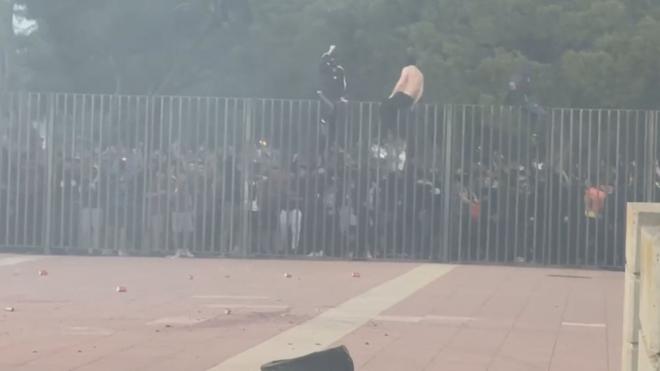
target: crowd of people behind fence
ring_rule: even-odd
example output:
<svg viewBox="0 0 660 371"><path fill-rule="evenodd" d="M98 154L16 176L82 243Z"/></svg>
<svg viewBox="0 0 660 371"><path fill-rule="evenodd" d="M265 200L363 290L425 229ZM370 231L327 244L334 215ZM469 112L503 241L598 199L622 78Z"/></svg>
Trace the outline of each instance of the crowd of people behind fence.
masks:
<svg viewBox="0 0 660 371"><path fill-rule="evenodd" d="M634 171L635 163L611 164L602 184L589 184L569 172L558 172L533 157L524 166L503 161L475 161L454 165L450 172L419 166L365 167L358 164L337 145L329 161L322 163L300 153L284 156L282 149L272 147L267 138L261 138L248 148L211 148L184 146L175 142L166 149L146 149L142 143L130 148L120 145L75 153L60 151L51 153L35 129L12 140L11 130L6 129L0 147L0 246L41 246L47 241L55 248L101 252L203 254L245 256L303 255L335 257L434 259L481 261L579 262L600 265L616 265L623 237L625 202L642 198L647 180L639 177L648 172ZM660 164L656 158L652 196L660 202ZM498 159L497 151L489 158Z"/></svg>
<svg viewBox="0 0 660 371"><path fill-rule="evenodd" d="M391 95L381 104L381 130L368 152L373 158L371 167L349 150L352 138L339 134L346 129L347 85L345 71L337 61L335 45L320 57L320 122L300 122L317 127L322 138L314 150L293 148L290 143L272 144L274 138L257 137L248 145L223 138L225 145L202 146L179 137L162 146L147 133L143 142L135 140L107 144L102 141L88 147L76 134L60 143L49 143L32 121L0 125L0 198L0 246L37 246L108 253L172 253L182 257L197 254L245 256L281 255L519 262L621 266L625 202L660 200L660 143L654 142L655 160L615 156L613 163L594 157L587 166L601 174L595 177L551 157L553 141L546 125L546 111L530 99L529 75L513 79L509 85L510 104L524 106L530 120L521 123L525 135L518 135L518 157L505 145L487 147L473 136L454 137L462 143L450 148L451 162L433 167L420 161L429 143L417 149L417 119L406 121L424 94L424 78L413 57L408 60ZM507 124L479 123L473 116L471 123L484 139L486 130ZM159 131L172 130L161 116ZM434 118L435 127L448 123Z"/></svg>

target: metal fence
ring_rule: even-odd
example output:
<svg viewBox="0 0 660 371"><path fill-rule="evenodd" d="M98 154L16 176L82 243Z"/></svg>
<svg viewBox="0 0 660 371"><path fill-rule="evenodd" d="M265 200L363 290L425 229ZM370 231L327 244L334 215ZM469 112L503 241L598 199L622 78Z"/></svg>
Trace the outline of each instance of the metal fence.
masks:
<svg viewBox="0 0 660 371"><path fill-rule="evenodd" d="M359 258L623 267L625 202L660 201L660 126L657 111L576 109L528 110L524 108L451 105L425 105L400 115L394 132L381 126L378 103L339 103L334 125L319 125L322 109L318 101L192 97L14 93L0 96L0 247L98 253L169 254L180 248L196 255Z"/></svg>

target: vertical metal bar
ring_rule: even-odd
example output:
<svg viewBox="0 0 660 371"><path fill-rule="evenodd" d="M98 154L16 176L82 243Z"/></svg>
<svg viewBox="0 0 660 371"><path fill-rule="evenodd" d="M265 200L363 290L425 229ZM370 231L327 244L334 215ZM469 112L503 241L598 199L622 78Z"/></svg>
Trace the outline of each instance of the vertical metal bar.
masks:
<svg viewBox="0 0 660 371"><path fill-rule="evenodd" d="M32 93L25 93L27 102L26 101L25 107L21 107L21 111L26 111L23 115L26 127L25 144L26 151L24 171L25 173L25 182L23 204L20 208L23 210L22 233L21 239L24 246L32 247L33 240L30 235L29 231L34 228L35 224L30 222L30 211L29 202L33 195L33 185L30 175L34 167L32 162L33 160L31 155L34 150L31 144L31 139L33 134L32 127Z"/></svg>
<svg viewBox="0 0 660 371"><path fill-rule="evenodd" d="M172 216L171 209L173 191L171 191L173 173L172 175L172 158L171 158L173 149L172 138L172 134L174 123L174 113L173 106L175 97L170 96L168 98L167 143L165 149L167 152L165 164L166 167L165 172L166 176L165 197L165 246L165 251L170 251L171 245L170 240ZM182 100L179 96L175 98L178 99L179 107L178 113L179 115L179 122L181 122L182 108ZM176 245L176 240L173 244Z"/></svg>
<svg viewBox="0 0 660 371"><path fill-rule="evenodd" d="M91 208L95 208L99 210L98 219L98 223L95 227L100 229L95 232L101 236L103 220L102 219L102 208L98 202L98 194L100 190L101 171L95 151L95 136L94 125L96 118L96 96L92 95L90 97L90 109L89 132L89 168L89 184L86 185L89 189L86 202ZM90 254L94 252L95 248L99 248L103 245L98 245L87 248ZM93 177L93 172L94 166L97 170L96 177ZM96 238L93 242L101 244L100 238ZM95 188L91 188L93 183ZM92 219L91 223L94 223Z"/></svg>
<svg viewBox="0 0 660 371"><path fill-rule="evenodd" d="M449 105L445 105L445 110L447 113L446 118L448 119L446 123L445 154L445 163L444 165L447 170L451 169L452 151L452 137L453 115L453 106ZM451 178L449 175L445 180L445 191L444 208L444 215L443 219L446 221L450 220L450 213L449 206L451 202L451 196L449 191L451 188ZM449 226L447 222L445 222L443 226L443 261L449 261Z"/></svg>
<svg viewBox="0 0 660 371"><path fill-rule="evenodd" d="M234 233L236 222L235 215L239 209L237 203L235 186L237 182L236 161L240 150L237 145L238 141L236 140L241 125L238 122L238 99L233 98L232 101L232 114L231 123L233 126L231 131L232 135L231 143L233 150L232 157L231 155L232 160L230 165L231 177L232 182L229 184L230 194L229 194L231 206L231 211L229 216L230 220L229 225L229 250L232 254L236 253L235 248L235 237Z"/></svg>
<svg viewBox="0 0 660 371"><path fill-rule="evenodd" d="M655 168L654 157L654 141L657 137L658 134L655 130L654 123L655 113L652 111L647 111L647 119L645 123L646 128L645 129L647 140L644 146L647 150L644 156L645 158L643 162L646 166L642 167L644 172L643 179L646 179L646 202L653 202L654 197L654 172Z"/></svg>
<svg viewBox="0 0 660 371"><path fill-rule="evenodd" d="M546 137L544 141L545 153L544 163L547 167L544 173L545 187L544 216L543 214L544 222L544 234L543 238L545 253L544 264L553 264L553 254L554 250L552 247L552 232L553 190L552 171L551 164L552 158L551 154L554 143L553 132L554 132L555 112L553 109L551 113L549 129L544 132Z"/></svg>
<svg viewBox="0 0 660 371"><path fill-rule="evenodd" d="M621 150L621 110L616 110L616 130L615 171L614 187L615 187L614 193L615 201L614 203L617 209L618 209L619 201L621 196L621 192L625 192L625 189L620 189L619 186L626 183L618 179L623 176L622 171L622 166L620 158ZM622 266L619 255L619 210L615 210L614 211L614 224L613 257L613 266Z"/></svg>
<svg viewBox="0 0 660 371"><path fill-rule="evenodd" d="M9 103L8 107L9 113L8 146L7 163L7 179L6 208L5 212L6 216L5 221L5 234L8 247L14 244L11 237L11 220L13 219L11 214L13 201L12 196L13 171L14 165L12 158L14 154L16 146L12 138L13 136L15 121L15 93L10 93Z"/></svg>
<svg viewBox="0 0 660 371"><path fill-rule="evenodd" d="M483 107L480 108L480 123L482 132L481 139L481 162L483 169L478 177L479 181L479 198L481 203L480 214L480 218L485 222L480 227L480 235L485 233L485 252L484 250L482 260L486 261L490 261L491 241L490 235L491 213L493 208L492 193L492 182L495 180L489 174L492 164L492 158L494 154L492 142L493 132L497 126L496 121L491 119L490 123L486 121L483 114ZM485 197L487 205L485 218L481 215L484 211L484 188L487 187ZM484 249L482 245L482 238L479 238L478 246L482 252ZM485 182L486 176L490 177L490 185ZM500 121L502 121L502 115L503 107L500 107ZM495 243L495 251L499 244ZM495 261L499 260L496 253Z"/></svg>
<svg viewBox="0 0 660 371"><path fill-rule="evenodd" d="M615 246L614 241L610 241L610 237L609 232L612 218L615 216L612 213L616 214L616 211L606 207L604 216L603 235L603 242L604 246L602 262L604 266L612 266L613 260L609 259L611 254L613 258L614 251L610 251L610 246ZM609 186L616 187L616 184L612 178L611 150L611 144L610 135L605 136L606 141L604 151L605 164L603 179L603 184ZM608 109L607 112L607 118L606 125L601 125L601 131L607 133L611 133L612 119L612 110ZM608 189L607 196L608 198L616 196L610 195ZM610 147L608 152L608 147Z"/></svg>
<svg viewBox="0 0 660 371"><path fill-rule="evenodd" d="M18 93L17 112L16 119L17 137L12 141L16 147L17 154L16 159L16 181L15 204L14 229L14 245L21 247L25 247L25 242L22 237L22 231L23 227L18 220L21 212L21 206L20 202L22 196L26 196L25 192L23 188L22 181L25 175L26 165L23 160L22 136L22 132L26 130L24 120L24 93Z"/></svg>
<svg viewBox="0 0 660 371"><path fill-rule="evenodd" d="M342 118L343 147L344 151L342 155L342 166L343 166L341 179L342 183L342 197L341 206L347 208L348 220L345 221L347 229L345 231L347 236L341 236L341 256L345 258L353 254L348 249L350 246L350 240L351 234L350 221L352 214L352 206L349 201L351 200L351 173L348 162L350 150L350 131L351 127L350 123L353 115L353 106L349 106Z"/></svg>
<svg viewBox="0 0 660 371"><path fill-rule="evenodd" d="M36 143L37 148L29 146L30 150L28 153L28 162L30 165L26 180L28 185L28 197L26 197L25 210L26 219L25 220L29 233L27 237L28 243L31 247L38 247L39 242L37 226L41 225L38 220L40 213L37 212L37 209L41 204L38 199L40 197L39 186L39 173L40 169L39 162L40 156L38 155L41 151L41 143L39 140L39 131L31 125L35 121L41 121L38 113L40 108L39 101L39 95L31 93L28 96L28 121L30 129L28 139L28 143ZM36 99L37 113L35 115L33 103L33 98Z"/></svg>
<svg viewBox="0 0 660 371"><path fill-rule="evenodd" d="M566 265L570 264L569 256L568 243L563 241L568 241L568 238L564 239L566 227L564 221L564 198L566 187L562 187L562 183L564 167L564 163L563 159L564 153L564 140L565 112L563 108L559 110L560 115L559 130L559 144L558 163L556 168L558 180L558 209L556 223L557 229L556 247L560 254L562 251L562 246L564 247L563 252L563 262L561 257L557 260L558 264Z"/></svg>
<svg viewBox="0 0 660 371"><path fill-rule="evenodd" d="M209 146L209 154L211 154L211 147L212 149L212 162L213 168L208 170L212 171L211 208L210 242L209 251L214 254L217 250L215 237L216 237L217 220L218 206L217 200L218 184L218 171L220 167L220 160L218 150L219 142L218 138L219 128L219 98L213 98L213 117L212 121L209 113L209 126L213 125L213 147Z"/></svg>
<svg viewBox="0 0 660 371"><path fill-rule="evenodd" d="M532 259L534 263L538 263L538 252L539 248L538 244L539 238L538 236L539 232L538 223L539 215L539 179L541 175L539 173L540 154L540 150L538 142L533 147L534 154L532 163L535 167L533 174L535 173L534 180L534 210L532 219L533 223L533 246ZM526 123L530 126L531 114L527 109L526 116ZM534 136L531 127L529 129L530 136ZM544 259L543 255L540 259Z"/></svg>
<svg viewBox="0 0 660 371"><path fill-rule="evenodd" d="M152 140L152 135L156 132L152 121L154 117L154 105L155 97L143 97L144 105L144 120L142 121L144 138L142 148L142 159L144 179L142 186L142 196L141 200L142 210L140 221L141 225L141 231L143 231L141 251L150 253L151 244L153 232L152 231L152 212L153 210L151 193L158 192L152 184L154 176L152 169L155 149L154 145L155 140Z"/></svg>
<svg viewBox="0 0 660 371"><path fill-rule="evenodd" d="M78 149L77 140L77 127L82 119L78 113L80 96L81 95L75 94L72 97L72 102L71 137L71 172L68 187L69 193L68 202L70 203L69 208L69 237L71 244L71 248L77 249L81 246L76 243L80 234L75 231L79 231L80 223L81 204L79 200L81 186L80 179L76 173L77 169L74 167L75 161L82 160L77 154ZM66 130L64 135L67 135Z"/></svg>
<svg viewBox="0 0 660 371"><path fill-rule="evenodd" d="M436 135L434 121L432 124L429 115L430 108L436 109L437 106L430 107L428 104L424 106L424 140L425 144L424 153L424 168L428 164L427 160L428 148L428 129L431 128L431 138L433 138L431 144L431 173L429 174L431 178L431 186L430 193L428 197L428 213L426 223L428 223L428 238L423 241L427 245L428 253L426 258L430 260L435 260L437 256L435 252L436 247L435 244L434 232L435 226L435 190L437 186L435 182L435 176L437 172L435 160L435 155Z"/></svg>
<svg viewBox="0 0 660 371"><path fill-rule="evenodd" d="M592 166L592 140L592 132L593 110L589 108L588 113L588 119L587 128L588 132L587 145L587 158L586 160L587 166L586 170L589 187L597 186L594 182L591 166ZM585 256L585 260L588 264L593 266L595 262L589 263L589 255L590 234L590 230L591 230L589 221L587 220L585 231L585 248L587 249L587 253Z"/></svg>
<svg viewBox="0 0 660 371"><path fill-rule="evenodd" d="M243 156L243 165L244 177L243 182L244 186L243 189L241 210L242 224L242 257L249 257L250 243L248 234L249 222L249 187L252 177L249 157L252 149L250 146L250 141L252 129L252 122L253 104L252 99L246 99L243 103L243 119L245 122L244 126L245 128L243 140L243 153L247 153Z"/></svg>
<svg viewBox="0 0 660 371"><path fill-rule="evenodd" d="M524 237L521 241L520 237L519 224L521 220L520 213L520 196L521 189L520 184L520 167L523 166L529 168L523 159L522 153L523 153L522 147L527 140L524 139L524 130L522 130L516 144L515 159L518 164L516 171L517 174L515 182L513 185L515 192L515 211L513 227L514 227L514 244L512 257L514 260L518 257L527 255L520 251L521 248L525 250L527 241ZM521 107L517 107L515 110L517 118L516 122L518 127L523 127ZM508 223L501 223L502 220L507 221L506 217L498 219L499 229L504 228L508 228ZM499 214L500 211L502 189L498 189L498 204L497 208ZM527 223L526 212L524 212L523 215L523 227L522 225L523 234L526 235L526 231L525 224ZM510 185L508 178L504 189L505 193ZM509 107L510 112L513 112L514 108L513 107ZM499 150L503 152L503 148ZM525 201L525 209L527 205Z"/></svg>
<svg viewBox="0 0 660 371"><path fill-rule="evenodd" d="M57 165L62 167L58 171L61 176L60 181L56 186L60 188L58 194L59 198L58 205L60 209L59 212L59 236L58 247L63 248L67 250L65 233L65 212L66 208L65 201L65 176L66 150L68 147L66 137L66 122L68 118L68 102L69 94L62 94L63 98L63 109L59 116L62 114L63 118L60 123L62 134L62 149L59 151L61 163ZM56 106L56 110L60 107Z"/></svg>
<svg viewBox="0 0 660 371"><path fill-rule="evenodd" d="M45 254L49 254L51 252L52 240L52 205L53 171L53 124L55 112L55 103L53 94L48 94L47 97L48 110L47 131L45 140L47 148L47 173L46 196L46 203L45 232L43 249Z"/></svg>
<svg viewBox="0 0 660 371"><path fill-rule="evenodd" d="M465 147L467 147L471 150L472 143L468 138L467 123L464 116L461 125L461 130L460 139L462 144L458 150L460 151L460 164L459 168L460 174L455 181L457 192L464 192L459 188L464 186L465 178ZM456 261L462 261L464 258L463 248L464 244L463 237L464 202L460 198L459 194L449 196L458 198L456 204L458 208L457 213L458 217L456 219L458 224L457 249ZM445 184L445 193L451 193L451 184L452 179L454 176L452 169L445 166L445 179L449 179L450 183ZM446 135L446 130L445 132L445 145L451 142L452 138ZM451 203L444 202L444 208L451 208ZM446 127L445 117L443 114L443 127ZM448 223L448 219L444 219L444 223ZM450 188L447 188L447 184L449 184Z"/></svg>
<svg viewBox="0 0 660 371"><path fill-rule="evenodd" d="M419 177L425 175L420 171L423 165L420 161L420 146L418 140L418 131L420 127L420 114L419 109L416 109L413 114L414 120L414 126L409 128L407 137L409 141L413 140L414 146L409 159L411 170L413 171L412 194L412 207L413 209L411 223L411 237L413 249L419 250L421 246L417 237L422 229L416 227L420 225L419 211L417 207L418 203L418 191L417 181ZM420 259L420 253L423 251L413 251L413 259ZM421 259L428 259L428 257L421 257ZM414 136L411 140L410 136Z"/></svg>
<svg viewBox="0 0 660 371"><path fill-rule="evenodd" d="M200 251L207 253L209 252L209 238L207 237L208 217L208 205L210 200L208 179L209 171L209 158L210 150L212 147L210 137L211 98L207 97L205 101L204 132L204 139L202 140L204 143L203 151L200 151L202 171L202 195L201 242ZM197 224L200 221L196 220Z"/></svg>
<svg viewBox="0 0 660 371"><path fill-rule="evenodd" d="M506 107L500 106L500 136L499 151L500 155L497 161L503 161L500 168L495 167L495 181L497 181L497 216L497 229L505 236L498 238L498 244L504 244L502 247L504 251L502 262L511 261L513 257L513 253L512 248L513 242L509 241L511 229L508 222L510 220L509 207L511 203L510 196L511 193L509 188L510 180L506 170L510 164L511 153L513 153L513 135L510 127L512 123L511 118L513 111L512 107Z"/></svg>
<svg viewBox="0 0 660 371"><path fill-rule="evenodd" d="M358 103L358 117L357 122L350 123L358 125L357 132L357 143L350 143L352 144L356 144L358 159L357 158L356 181L356 185L355 200L352 200L352 204L356 206L354 211L357 221L354 249L354 255L357 257L366 246L360 246L361 241L360 236L362 236L362 224L364 220L363 216L362 195L363 178L362 167L362 151L359 149L363 148L362 144L363 120L363 103ZM350 125L351 132L352 134L354 125Z"/></svg>
<svg viewBox="0 0 660 371"><path fill-rule="evenodd" d="M429 228L430 238L428 242L431 253L431 259L435 260L439 258L437 251L435 227L436 225L436 194L437 182L436 175L438 171L437 158L437 140L438 124L437 126L438 109L437 105L433 105L433 121L431 122L428 115L428 109L427 109L425 122L430 126L432 131L431 166L431 184L432 182L431 197L430 226ZM451 172L449 169L445 169L444 174L444 179L452 179ZM452 213L451 205L444 205L444 207L449 209ZM445 193L450 193L450 189L445 189ZM447 241L451 241L453 240L447 235Z"/></svg>
<svg viewBox="0 0 660 371"><path fill-rule="evenodd" d="M366 237L364 240L367 258L373 257L378 246L375 233L369 233L376 230L375 218L377 211L375 208L378 189L379 178L375 177L372 171L373 162L371 154L371 150L373 145L373 103L367 103L367 129L366 138L367 142L366 163L366 193L365 208L364 212L365 214L364 221L366 224L364 234ZM376 189L372 187L375 181ZM374 190L373 196L371 192L372 188ZM372 222L374 228L370 228Z"/></svg>
<svg viewBox="0 0 660 371"><path fill-rule="evenodd" d="M223 110L223 139L222 152L221 181L221 191L220 195L221 201L220 203L221 207L220 213L221 223L221 230L220 230L222 254L226 255L230 250L224 242L229 240L225 236L230 232L225 230L229 216L227 213L227 200L226 198L228 181L227 181L228 167L227 155L228 151L228 135L229 105L229 101L227 98L223 98L224 105Z"/></svg>

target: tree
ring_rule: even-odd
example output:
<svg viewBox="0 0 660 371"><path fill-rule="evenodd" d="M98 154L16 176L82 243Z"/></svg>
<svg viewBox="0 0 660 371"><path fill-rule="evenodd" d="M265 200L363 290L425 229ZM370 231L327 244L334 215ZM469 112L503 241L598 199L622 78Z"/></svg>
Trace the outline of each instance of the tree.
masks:
<svg viewBox="0 0 660 371"><path fill-rule="evenodd" d="M20 65L32 72L20 87L30 89L117 93L142 93L277 97L282 98L315 97L317 59L330 43L336 44L349 78L349 95L352 99L379 100L390 90L408 51L416 53L427 78L426 102L503 103L507 79L522 68L533 71L535 91L545 105L658 107L658 64L660 3L643 0L425 0L282 0L277 2L250 0L119 0L115 1L39 0L21 0L29 17L37 20L40 29L23 42ZM7 17L6 5L0 16Z"/></svg>

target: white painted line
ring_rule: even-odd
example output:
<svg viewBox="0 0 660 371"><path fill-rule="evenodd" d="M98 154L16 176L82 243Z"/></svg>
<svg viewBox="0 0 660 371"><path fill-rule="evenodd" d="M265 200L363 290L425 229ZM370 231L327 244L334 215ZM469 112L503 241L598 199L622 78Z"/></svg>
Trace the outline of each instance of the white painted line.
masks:
<svg viewBox="0 0 660 371"><path fill-rule="evenodd" d="M267 300L271 298L264 296L243 296L221 295L197 295L192 297L195 299L208 300L247 300L245 301L254 300Z"/></svg>
<svg viewBox="0 0 660 371"><path fill-rule="evenodd" d="M166 318L161 318L147 323L146 325L150 326L159 325L167 325L165 324L174 325L194 325L205 321L208 319L196 319L188 317L164 317Z"/></svg>
<svg viewBox="0 0 660 371"><path fill-rule="evenodd" d="M38 256L10 256L12 257L0 258L0 267L5 266L11 266L20 264L28 262L40 260L44 259L44 257Z"/></svg>
<svg viewBox="0 0 660 371"><path fill-rule="evenodd" d="M562 322L562 326L573 327L578 327L599 328L603 328L607 327L607 325L602 323L584 323L566 322Z"/></svg>
<svg viewBox="0 0 660 371"><path fill-rule="evenodd" d="M459 322L467 322L476 320L475 318L471 317L440 316L377 316L372 320L383 322L413 323L436 322L450 322L454 323Z"/></svg>
<svg viewBox="0 0 660 371"><path fill-rule="evenodd" d="M408 272L345 302L337 307L327 310L316 317L298 326L292 328L264 342L233 357L207 371L224 371L257 370L264 364L276 360L293 358L326 348L367 323L388 309L404 300L434 281L450 272L455 267L446 265L421 265Z"/></svg>
<svg viewBox="0 0 660 371"><path fill-rule="evenodd" d="M386 322L412 323L418 323L422 321L424 317L406 316L378 316L374 318L375 321Z"/></svg>
<svg viewBox="0 0 660 371"><path fill-rule="evenodd" d="M284 305L262 305L240 304L209 304L204 306L207 308L242 309L253 310L262 310L273 311L286 310L291 307Z"/></svg>
<svg viewBox="0 0 660 371"><path fill-rule="evenodd" d="M439 322L467 322L474 321L477 319L473 317L450 316L437 316L429 315L431 316L427 316L423 319L426 321Z"/></svg>

